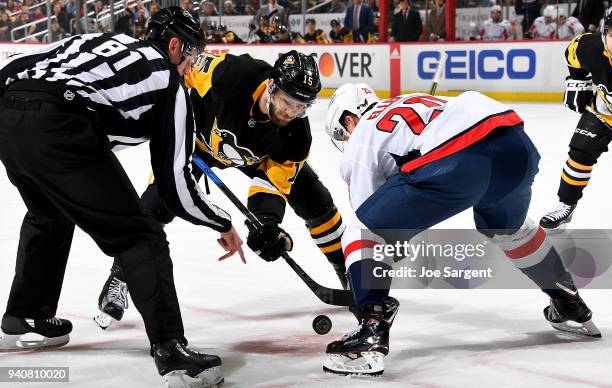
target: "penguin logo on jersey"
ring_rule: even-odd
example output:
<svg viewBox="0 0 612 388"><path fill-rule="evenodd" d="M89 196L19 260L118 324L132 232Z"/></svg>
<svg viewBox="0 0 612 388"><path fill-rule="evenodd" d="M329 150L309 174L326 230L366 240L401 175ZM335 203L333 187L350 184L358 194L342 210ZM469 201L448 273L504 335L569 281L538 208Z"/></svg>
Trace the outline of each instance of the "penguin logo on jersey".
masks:
<svg viewBox="0 0 612 388"><path fill-rule="evenodd" d="M597 93L601 99L606 105L607 108L609 112L612 112L612 95L604 84L600 84L596 86Z"/></svg>
<svg viewBox="0 0 612 388"><path fill-rule="evenodd" d="M207 145L215 159L228 166L234 166L239 167L252 165L260 162L263 158L256 156L250 149L243 147L237 145L237 140L235 134L227 130L219 128L215 119L211 132L210 140Z"/></svg>

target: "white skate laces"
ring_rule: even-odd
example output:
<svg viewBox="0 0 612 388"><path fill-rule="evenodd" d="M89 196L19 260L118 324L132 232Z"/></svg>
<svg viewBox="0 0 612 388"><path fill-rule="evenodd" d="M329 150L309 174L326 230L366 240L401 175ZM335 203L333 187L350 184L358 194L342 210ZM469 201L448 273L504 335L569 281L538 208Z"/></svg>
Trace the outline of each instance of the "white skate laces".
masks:
<svg viewBox="0 0 612 388"><path fill-rule="evenodd" d="M124 309L128 309L128 298L127 296L128 292L126 283L120 280L115 277L113 277L109 286L107 300L109 303L113 303L120 307Z"/></svg>
<svg viewBox="0 0 612 388"><path fill-rule="evenodd" d="M566 203L559 202L556 207L545 215L544 218L548 219L552 221L556 221L561 220L565 218L572 212L573 208L573 206L565 204Z"/></svg>

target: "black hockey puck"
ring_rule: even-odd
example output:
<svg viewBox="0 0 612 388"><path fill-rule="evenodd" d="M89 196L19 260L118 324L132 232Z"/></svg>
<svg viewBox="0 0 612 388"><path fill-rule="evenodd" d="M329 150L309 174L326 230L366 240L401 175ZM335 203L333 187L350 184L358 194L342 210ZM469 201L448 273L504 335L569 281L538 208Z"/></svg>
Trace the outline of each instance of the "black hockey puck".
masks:
<svg viewBox="0 0 612 388"><path fill-rule="evenodd" d="M314 319L312 323L312 326L315 332L320 335L324 335L330 332L330 331L332 327L332 322L330 318L328 316L324 315L319 315L314 318Z"/></svg>

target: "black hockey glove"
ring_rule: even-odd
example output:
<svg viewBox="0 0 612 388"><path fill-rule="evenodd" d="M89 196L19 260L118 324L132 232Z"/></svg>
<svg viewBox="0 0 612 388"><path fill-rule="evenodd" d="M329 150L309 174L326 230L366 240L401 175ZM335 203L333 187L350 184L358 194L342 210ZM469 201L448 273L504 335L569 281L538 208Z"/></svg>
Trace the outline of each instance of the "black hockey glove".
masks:
<svg viewBox="0 0 612 388"><path fill-rule="evenodd" d="M277 225L272 223L263 224L262 226L257 228L247 221L246 224L249 229L249 233L247 239L247 244L251 250L263 259L267 261L273 261L277 259L285 252L291 250L293 246L293 242L289 234Z"/></svg>
<svg viewBox="0 0 612 388"><path fill-rule="evenodd" d="M566 79L566 89L564 95L564 105L570 109L578 113L583 113L586 111L586 107L594 98L592 81L590 77L583 79L574 79L569 76Z"/></svg>

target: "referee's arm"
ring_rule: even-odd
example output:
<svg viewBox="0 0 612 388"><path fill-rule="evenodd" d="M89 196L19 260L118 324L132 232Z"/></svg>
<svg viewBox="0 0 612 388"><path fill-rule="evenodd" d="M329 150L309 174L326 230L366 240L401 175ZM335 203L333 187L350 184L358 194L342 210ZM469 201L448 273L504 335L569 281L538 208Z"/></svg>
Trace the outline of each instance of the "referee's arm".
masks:
<svg viewBox="0 0 612 388"><path fill-rule="evenodd" d="M160 105L159 122L154 124L156 129L151 138L150 144L151 150L151 162L160 195L169 210L174 214L194 224L207 226L219 232L228 232L232 226L229 214L207 200L206 196L201 190L191 172L191 157L194 146L194 122L192 110L188 98L187 91L177 83L169 88L166 106Z"/></svg>

